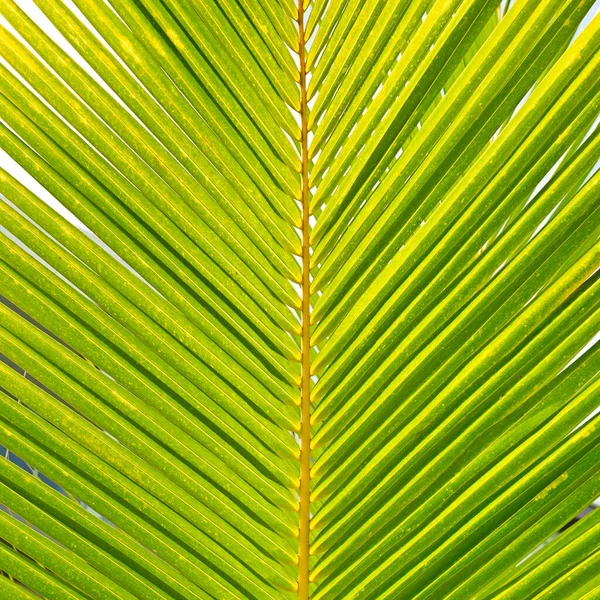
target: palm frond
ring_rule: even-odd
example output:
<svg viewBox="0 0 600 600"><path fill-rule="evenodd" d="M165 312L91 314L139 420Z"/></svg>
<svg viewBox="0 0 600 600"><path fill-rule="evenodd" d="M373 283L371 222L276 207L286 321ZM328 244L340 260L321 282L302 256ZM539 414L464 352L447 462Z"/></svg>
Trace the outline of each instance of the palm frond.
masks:
<svg viewBox="0 0 600 600"><path fill-rule="evenodd" d="M595 501L600 496L599 365L600 299L600 79L600 18L595 0L280 0L3 0L0 6L0 295L0 445L0 572L3 598L308 599L569 599L597 597L600 531Z"/></svg>

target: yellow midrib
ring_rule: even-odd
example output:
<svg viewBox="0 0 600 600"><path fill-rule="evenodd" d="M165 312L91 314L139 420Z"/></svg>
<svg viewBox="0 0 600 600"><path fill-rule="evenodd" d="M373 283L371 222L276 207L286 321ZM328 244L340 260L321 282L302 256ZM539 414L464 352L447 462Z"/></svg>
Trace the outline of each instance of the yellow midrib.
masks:
<svg viewBox="0 0 600 600"><path fill-rule="evenodd" d="M302 229L302 354L301 399L301 452L300 461L301 465L300 486L298 580L298 600L309 600L309 543L310 521L310 353L310 245L308 155L308 122L305 43L304 30L304 9L303 0L298 0L299 63L300 67L301 115Z"/></svg>

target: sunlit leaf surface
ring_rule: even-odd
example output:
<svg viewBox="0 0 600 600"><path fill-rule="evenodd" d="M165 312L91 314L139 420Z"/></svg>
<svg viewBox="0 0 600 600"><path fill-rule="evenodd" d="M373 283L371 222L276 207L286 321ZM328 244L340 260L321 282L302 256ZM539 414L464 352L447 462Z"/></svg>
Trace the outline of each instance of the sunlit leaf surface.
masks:
<svg viewBox="0 0 600 600"><path fill-rule="evenodd" d="M0 598L76 600L176 599L423 600L596 600L600 595L600 416L600 171L600 2L592 0L177 0L0 0Z"/></svg>

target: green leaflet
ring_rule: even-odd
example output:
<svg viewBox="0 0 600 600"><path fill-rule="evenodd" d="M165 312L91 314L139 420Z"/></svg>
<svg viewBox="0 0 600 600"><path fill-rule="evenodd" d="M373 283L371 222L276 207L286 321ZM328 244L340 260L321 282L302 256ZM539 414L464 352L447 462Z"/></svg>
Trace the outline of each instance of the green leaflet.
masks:
<svg viewBox="0 0 600 600"><path fill-rule="evenodd" d="M163 591L177 597L203 597L204 593L187 581L180 581L177 572L160 561L149 552L137 546L132 539L89 513L75 502L53 491L40 480L33 477L5 459L0 462L3 496L26 521L44 531L58 542L83 556L86 561L121 583L124 587L134 593L160 598Z"/></svg>

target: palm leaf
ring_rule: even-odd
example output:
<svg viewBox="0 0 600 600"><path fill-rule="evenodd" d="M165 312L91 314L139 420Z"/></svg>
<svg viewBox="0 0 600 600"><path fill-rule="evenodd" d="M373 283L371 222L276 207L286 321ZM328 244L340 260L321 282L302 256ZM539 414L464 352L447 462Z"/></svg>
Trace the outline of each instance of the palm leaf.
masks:
<svg viewBox="0 0 600 600"><path fill-rule="evenodd" d="M599 597L600 441L597 412L600 401L600 189L598 119L600 111L600 19L594 0L299 0L109 0L4 0L0 5L0 277L0 404L0 585L2 598L279 599L567 599Z"/></svg>

